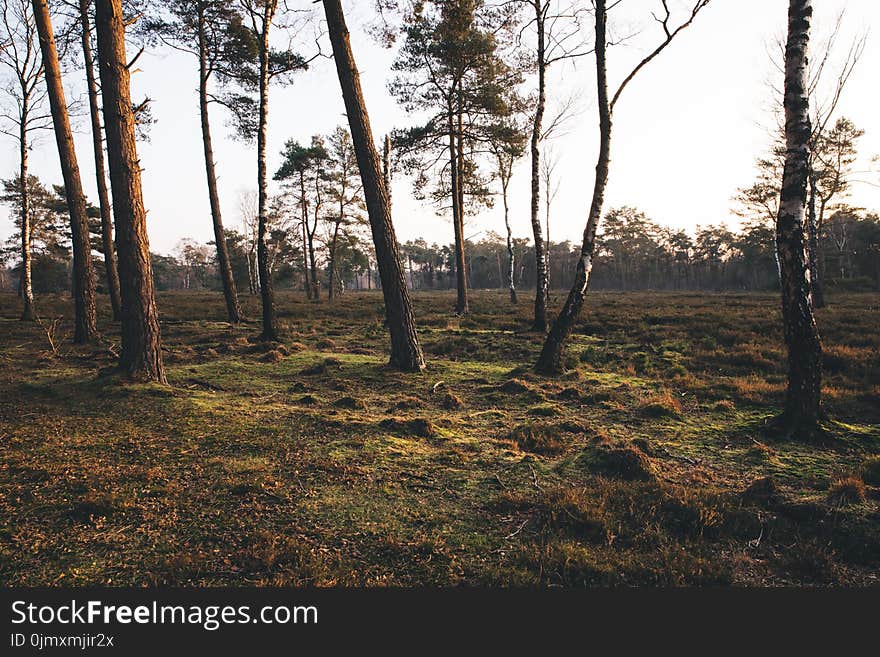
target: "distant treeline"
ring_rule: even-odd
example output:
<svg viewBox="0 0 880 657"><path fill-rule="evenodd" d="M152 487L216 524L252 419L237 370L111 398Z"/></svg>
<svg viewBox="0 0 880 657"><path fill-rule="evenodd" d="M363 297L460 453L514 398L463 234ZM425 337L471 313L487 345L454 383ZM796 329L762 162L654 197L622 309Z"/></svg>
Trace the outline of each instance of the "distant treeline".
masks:
<svg viewBox="0 0 880 657"><path fill-rule="evenodd" d="M773 228L756 222L734 232L723 225L700 227L693 234L660 226L635 209L626 207L610 211L604 219L590 287L605 290L772 290L779 286ZM822 234L821 253L827 284L832 288L851 290L880 290L880 217L842 205L829 216ZM172 255L153 254L153 274L158 290L221 290L221 284L216 261L216 248L184 239ZM69 236L55 228L60 222L39 222L34 242L33 283L36 293L62 292L70 289L71 270ZM412 289L451 289L455 287L455 254L453 245L429 244L420 238L400 245L408 283ZM506 288L508 265L506 240L493 232L466 244L468 283L474 289ZM337 276L344 289L377 289L379 285L370 241L354 236L338 247ZM304 290L306 280L302 250L291 236L276 234L270 243L272 268L278 288ZM240 232L226 231L232 269L239 288L257 292L253 242ZM571 286L579 248L567 241L551 244L549 262L551 288L563 289ZM534 247L529 239L514 239L515 278L518 289L535 289ZM11 243L5 251L8 266L0 269L0 287L16 290L19 264L13 261L16 251ZM326 248L319 248L319 283L325 290L330 281ZM104 289L103 268L97 267L99 289ZM100 259L100 239L92 243Z"/></svg>

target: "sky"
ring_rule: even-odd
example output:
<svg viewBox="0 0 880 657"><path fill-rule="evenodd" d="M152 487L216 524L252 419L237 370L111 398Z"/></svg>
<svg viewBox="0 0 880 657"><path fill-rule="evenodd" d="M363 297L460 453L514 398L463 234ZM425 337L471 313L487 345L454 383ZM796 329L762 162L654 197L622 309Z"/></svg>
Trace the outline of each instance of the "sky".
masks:
<svg viewBox="0 0 880 657"><path fill-rule="evenodd" d="M689 29L629 84L615 111L611 172L605 207L636 206L658 223L692 231L699 225L739 223L731 200L737 189L753 182L755 159L766 151L770 141L773 67L769 53L785 30L787 0L714 0ZM213 238L205 179L197 96L197 61L187 54L157 48L142 55L132 81L134 100L150 96L155 119L150 142L140 144L151 250L170 254L184 237L206 242ZM587 57L574 64L559 64L551 74L548 91L552 100L578 96L578 111L564 133L548 145L558 157L557 193L551 209L551 239L580 241L592 189L598 140L593 58ZM880 185L880 170L870 159L880 153L880 119L876 64L880 59L880 31L870 34L872 26L880 27L880 3L875 0L824 0L815 2L814 34L817 41L828 35L840 11L845 10L839 49L842 54L852 39L868 32L866 50L844 93L838 110L866 132L859 145L861 178ZM327 134L346 120L333 61L321 58L289 87L272 87L269 122L269 169L276 170L284 142L292 138L307 143L313 134ZM367 32L370 2L344 2L376 141L389 131L413 123L387 91L395 51L382 48ZM212 115L221 200L226 228L241 229L240 195L256 188L256 146L233 139L222 108L215 107ZM651 14L660 0L626 0L610 14L612 29L638 35L609 51L609 84L614 89L631 67L663 37ZM401 177L394 182L394 222L400 242L420 237L439 244L452 242L452 222L412 196L412 184ZM511 193L511 220L515 237L530 237L528 159L517 165ZM61 182L57 152L51 133L42 133L32 150L31 169L46 183ZM93 161L87 116L75 118L77 153L87 195L96 200ZM503 233L503 218L498 207L468 219L467 236L476 239L489 232ZM848 203L880 211L880 186L856 182ZM19 167L15 141L0 135L0 177L12 177ZM0 208L0 241L15 233L7 208ZM78 73L66 77L68 100L83 96ZM673 0L670 6L682 9L686 0Z"/></svg>

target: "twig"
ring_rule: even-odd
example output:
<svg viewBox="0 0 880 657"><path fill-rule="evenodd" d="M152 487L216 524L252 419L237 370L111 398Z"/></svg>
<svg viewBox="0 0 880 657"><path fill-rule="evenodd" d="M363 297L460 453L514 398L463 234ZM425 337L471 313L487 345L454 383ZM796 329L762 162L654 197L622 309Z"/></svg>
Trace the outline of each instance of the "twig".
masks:
<svg viewBox="0 0 880 657"><path fill-rule="evenodd" d="M533 479L533 483L536 488L541 492L543 492L542 488L539 484L537 475L534 469L531 464L527 464L531 472Z"/></svg>
<svg viewBox="0 0 880 657"><path fill-rule="evenodd" d="M524 528L528 521L526 518L519 526L515 531L505 536L505 540L509 540L519 534Z"/></svg>

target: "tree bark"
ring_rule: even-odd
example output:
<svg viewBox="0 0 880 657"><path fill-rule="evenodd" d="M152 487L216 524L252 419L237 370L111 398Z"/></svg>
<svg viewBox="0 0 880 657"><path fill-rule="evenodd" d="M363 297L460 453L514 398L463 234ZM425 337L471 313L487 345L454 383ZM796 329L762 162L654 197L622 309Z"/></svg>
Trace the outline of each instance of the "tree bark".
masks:
<svg viewBox="0 0 880 657"><path fill-rule="evenodd" d="M208 61L206 28L205 21L205 3L199 2L198 10L199 71L200 75L199 98L202 135L209 200L212 216L218 266L227 310L227 316L230 323L237 324L242 321L243 317L238 297L223 225L218 190L209 117L208 85L211 74Z"/></svg>
<svg viewBox="0 0 880 657"><path fill-rule="evenodd" d="M533 330L544 333L547 329L548 324L547 311L547 303L549 291L549 281L543 231L539 217L540 201L540 147L546 103L546 51L543 1L533 0L536 16L536 25L538 42L537 53L538 85L538 96L531 136L531 200L530 215L533 232L536 267L536 292Z"/></svg>
<svg viewBox="0 0 880 657"><path fill-rule="evenodd" d="M317 230L322 203L322 197L320 185L320 172L316 170L315 189L316 195L315 199L314 220L308 232L308 243L310 274L310 279L313 301L320 301L320 288L318 278L317 264L315 244L315 235Z"/></svg>
<svg viewBox="0 0 880 657"><path fill-rule="evenodd" d="M156 304L142 190L140 162L138 157L125 45L125 25L121 0L96 0L96 20L99 68L103 100L109 167L114 209L122 307L122 349L119 367L134 380L166 383L161 347L160 329Z"/></svg>
<svg viewBox="0 0 880 657"><path fill-rule="evenodd" d="M268 112L269 75L268 58L270 45L269 40L270 25L274 17L275 2L267 2L264 9L261 42L259 50L260 75L259 86L258 170L258 264L260 277L263 329L261 338L266 341L278 341L278 334L274 301L274 289L269 262L267 238L267 163L266 159Z"/></svg>
<svg viewBox="0 0 880 657"><path fill-rule="evenodd" d="M449 151L450 155L451 188L456 266L456 288L457 292L456 313L465 315L469 310L468 305L467 273L465 256L463 212L461 189L462 185L460 160L462 155L458 148L459 144L456 137L454 111L451 98L448 105Z"/></svg>
<svg viewBox="0 0 880 657"><path fill-rule="evenodd" d="M383 157L383 181L388 193L389 209L392 209L391 173L391 153L392 147L390 135L386 135L384 140Z"/></svg>
<svg viewBox="0 0 880 657"><path fill-rule="evenodd" d="M313 300L313 289L310 281L310 277L308 255L308 203L306 195L305 178L305 172L300 170L300 188L301 202L300 206L301 216L302 240L302 262L304 281L304 286L308 300Z"/></svg>
<svg viewBox="0 0 880 657"><path fill-rule="evenodd" d="M105 272L114 321L121 320L121 306L120 287L116 254L113 235L113 223L112 210L107 183L100 109L91 40L91 20L89 14L90 0L80 0L80 16L82 24L82 42L88 94L96 178L101 219L102 241L104 256Z"/></svg>
<svg viewBox="0 0 880 657"><path fill-rule="evenodd" d="M508 269L507 280L511 303L515 305L518 303L515 281L515 256L512 232L509 216L509 201L508 194L509 176L505 176L503 184L503 196L504 216L506 231L506 241L508 260Z"/></svg>
<svg viewBox="0 0 880 657"><path fill-rule="evenodd" d="M96 319L95 286L85 194L83 190L66 103L57 51L47 0L32 0L36 26L39 38L45 72L45 77L70 218L73 249L73 291L75 311L74 343L92 343L98 336Z"/></svg>
<svg viewBox="0 0 880 657"><path fill-rule="evenodd" d="M338 236L341 222L335 222L334 231L329 249L329 284L328 295L330 300L333 300L335 295L336 275L335 269L336 267L336 253L338 240Z"/></svg>
<svg viewBox="0 0 880 657"><path fill-rule="evenodd" d="M809 145L811 132L808 85L808 51L812 13L812 0L790 0L788 15L788 34L785 58L785 130L787 147L776 232L782 295L782 307L788 358L788 384L784 410L780 422L787 435L814 433L818 428L821 417L820 403L822 350L811 298L809 263L804 242L804 227L809 169Z"/></svg>
<svg viewBox="0 0 880 657"><path fill-rule="evenodd" d="M825 306L822 278L819 262L819 252L820 248L819 235L819 226L816 208L817 186L815 175L810 166L809 178L809 194L807 219L809 270L812 296L814 308L821 308Z"/></svg>
<svg viewBox="0 0 880 657"><path fill-rule="evenodd" d="M607 19L606 0L596 0L595 33L596 31L595 54L597 78L597 95L600 130L600 145L596 168L593 195L575 275L575 281L564 306L548 334L535 368L538 373L557 374L564 370L564 347L584 303L592 267L596 233L603 207L610 166L610 153L612 129L612 112L608 93L606 59L606 25Z"/></svg>
<svg viewBox="0 0 880 657"><path fill-rule="evenodd" d="M21 238L22 266L20 278L20 292L23 299L23 310L20 321L36 321L37 317L36 313L32 282L32 262L30 212L30 191L28 185L29 168L27 124L28 113L26 107L22 113L22 120L20 126L20 173L21 195ZM28 99L24 99L22 105L27 105Z"/></svg>
<svg viewBox="0 0 880 657"><path fill-rule="evenodd" d="M388 190L383 179L381 163L375 145L358 73L340 0L323 0L336 66L361 176L373 238L384 298L387 322L391 336L391 365L405 371L422 371L426 365L418 337L411 303L407 289L392 220Z"/></svg>

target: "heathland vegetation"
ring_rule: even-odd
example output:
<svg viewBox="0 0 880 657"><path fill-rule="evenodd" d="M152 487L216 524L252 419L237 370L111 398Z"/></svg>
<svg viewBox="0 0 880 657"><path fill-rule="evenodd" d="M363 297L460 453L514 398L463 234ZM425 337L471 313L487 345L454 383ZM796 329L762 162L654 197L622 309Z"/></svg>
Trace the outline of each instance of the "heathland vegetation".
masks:
<svg viewBox="0 0 880 657"><path fill-rule="evenodd" d="M2 200L14 216L15 234L3 249L0 285L0 579L4 584L521 585L871 584L880 562L880 218L851 204L861 130L836 109L865 46L861 38L833 59L840 21L811 64L812 1L789 0L773 143L757 161L757 179L733 196L743 225L671 230L632 207L606 208L616 108L683 32L697 30L712 1L655 2L638 56L618 80L607 64L629 32L616 27L620 2L444 0L370 3L378 36L397 48L387 90L416 122L375 139L341 0L301 3L272 0L55 1L0 0L0 63L7 82L2 131L16 143L18 171L2 182ZM198 75L199 157L203 159L213 243L184 239L170 256L151 253L139 150L151 127L150 99L132 98L130 75L147 47L188 52ZM574 60L591 61L599 148L588 183L582 242L550 241L556 169L548 141L567 121L582 120L565 101L548 109L553 70ZM347 121L331 133L285 143L277 170L268 166L271 91L331 56ZM253 144L254 193L241 195L237 230L221 206L211 118L222 109L240 138ZM451 219L450 244L396 238L392 177L410 179L414 195ZM64 85L73 75L85 80L98 194L94 205L85 196ZM64 184L42 182L28 167L38 129L54 134ZM529 239L510 230L510 184L518 161L529 164ZM502 204L506 233L469 237L466 225L482 208ZM317 25L315 42L301 36Z"/></svg>

